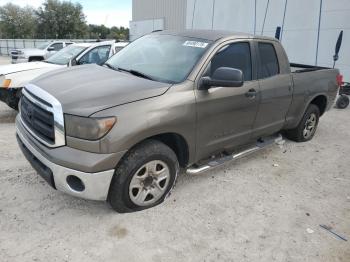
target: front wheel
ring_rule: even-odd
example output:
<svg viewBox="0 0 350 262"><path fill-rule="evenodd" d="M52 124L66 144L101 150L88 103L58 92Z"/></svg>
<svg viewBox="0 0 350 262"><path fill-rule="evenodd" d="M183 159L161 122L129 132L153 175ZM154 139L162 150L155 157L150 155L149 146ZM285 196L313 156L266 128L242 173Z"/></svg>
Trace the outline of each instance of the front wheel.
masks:
<svg viewBox="0 0 350 262"><path fill-rule="evenodd" d="M296 128L290 130L286 130L285 132L285 136L290 139L297 142L304 142L308 141L312 139L316 131L319 122L320 112L319 108L315 105L314 104L310 104L305 113L302 119Z"/></svg>
<svg viewBox="0 0 350 262"><path fill-rule="evenodd" d="M115 211L122 213L138 211L152 207L162 203L167 196L174 185L179 169L179 164L175 153L166 145L156 140L147 140L129 151L118 166L111 183L108 197L108 201Z"/></svg>

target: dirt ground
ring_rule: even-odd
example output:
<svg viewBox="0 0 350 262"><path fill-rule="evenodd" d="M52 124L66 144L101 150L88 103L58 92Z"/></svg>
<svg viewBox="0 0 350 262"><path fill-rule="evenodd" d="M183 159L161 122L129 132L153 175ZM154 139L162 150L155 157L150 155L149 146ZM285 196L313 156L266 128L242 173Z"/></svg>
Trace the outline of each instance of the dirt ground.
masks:
<svg viewBox="0 0 350 262"><path fill-rule="evenodd" d="M341 261L350 262L350 109L342 110L333 109L322 118L316 136L311 142L298 144L288 140L282 147L275 146L225 166L200 175L181 175L174 191L164 204L152 209L132 214L117 214L104 202L86 201L69 196L52 189L36 174L22 155L16 143L14 121L16 113L0 102L0 261L129 261L282 261ZM349 239L346 243L321 228L320 224L331 226L334 231Z"/></svg>

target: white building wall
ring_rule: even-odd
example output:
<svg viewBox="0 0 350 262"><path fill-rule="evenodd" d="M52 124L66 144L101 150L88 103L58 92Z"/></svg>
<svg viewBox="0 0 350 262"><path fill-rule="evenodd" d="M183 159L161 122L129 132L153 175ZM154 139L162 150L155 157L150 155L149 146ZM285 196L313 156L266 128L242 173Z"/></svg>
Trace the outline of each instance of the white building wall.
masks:
<svg viewBox="0 0 350 262"><path fill-rule="evenodd" d="M350 0L133 0L133 19L130 23L130 39L133 40L138 37L154 30L165 29L175 30L194 29L213 29L252 33L274 36L277 26L283 27L282 37L281 41L286 50L291 62L331 67L333 63L332 58L336 41L340 31L344 30L343 44L337 66L345 76L345 80L350 81ZM321 21L319 19L321 13Z"/></svg>
<svg viewBox="0 0 350 262"><path fill-rule="evenodd" d="M340 59L337 64L346 80L350 82L350 0L187 0L186 20L185 24L187 29L210 29L225 30L261 34L274 37L277 26L283 27L282 38L282 43L292 63L316 64L322 66L332 66L332 58L336 41L340 30L344 30L344 35L342 48L340 54ZM320 22L319 43L317 46L319 23ZM319 21L321 4L322 2L321 17L321 21ZM265 12L266 18L264 24Z"/></svg>
<svg viewBox="0 0 350 262"><path fill-rule="evenodd" d="M285 20L283 29L282 42L285 49L290 58L291 61L306 64L316 64L316 58L317 40L319 20L320 6L320 0L289 0L287 2ZM331 55L328 59L332 59ZM336 42L336 39L332 40Z"/></svg>
<svg viewBox="0 0 350 262"><path fill-rule="evenodd" d="M214 0L215 6L214 4L213 28L223 30L227 30L228 27L233 31L243 32L254 33L254 29L255 23L254 24L255 10L255 6L253 1L239 0ZM249 17L251 19L245 19Z"/></svg>
<svg viewBox="0 0 350 262"><path fill-rule="evenodd" d="M129 26L129 37L131 41L135 40L138 37L153 31L158 30L163 30L165 29L164 22L164 18L159 18L161 19L148 19L137 21L130 21Z"/></svg>
<svg viewBox="0 0 350 262"><path fill-rule="evenodd" d="M130 21L130 40L133 40L143 35L156 30L170 29L171 30L183 30L185 27L185 20L186 14L187 0L132 0L132 21Z"/></svg>
<svg viewBox="0 0 350 262"><path fill-rule="evenodd" d="M346 81L350 81L350 0L323 0L323 4L321 20L321 26L320 37L318 57L318 64L322 66L332 66L332 61L328 58L333 55L334 51L335 42L340 30L344 30L343 41L342 47L340 53L340 58L336 66L341 69L342 74L344 74Z"/></svg>

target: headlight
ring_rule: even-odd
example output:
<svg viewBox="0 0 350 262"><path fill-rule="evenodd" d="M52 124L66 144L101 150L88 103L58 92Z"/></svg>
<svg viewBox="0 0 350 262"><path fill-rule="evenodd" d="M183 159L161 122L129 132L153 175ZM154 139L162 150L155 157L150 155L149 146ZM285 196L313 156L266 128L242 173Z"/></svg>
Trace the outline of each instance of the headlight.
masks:
<svg viewBox="0 0 350 262"><path fill-rule="evenodd" d="M97 118L89 117L82 117L71 115L65 115L65 123L66 135L69 136L87 140L97 140L101 138L109 132L112 128L116 122L116 118L114 117Z"/></svg>

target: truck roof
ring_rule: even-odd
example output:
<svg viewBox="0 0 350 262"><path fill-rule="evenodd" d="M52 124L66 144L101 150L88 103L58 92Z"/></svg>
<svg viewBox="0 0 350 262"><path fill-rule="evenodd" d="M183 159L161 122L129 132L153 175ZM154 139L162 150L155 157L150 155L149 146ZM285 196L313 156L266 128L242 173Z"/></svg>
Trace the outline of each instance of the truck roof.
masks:
<svg viewBox="0 0 350 262"><path fill-rule="evenodd" d="M162 34L177 35L186 37L190 37L204 39L212 41L216 41L220 39L228 37L239 38L250 38L266 40L273 41L277 41L277 39L271 37L256 35L245 33L236 32L219 30L195 30L175 31L166 30L162 31L156 31L152 33L155 34Z"/></svg>

